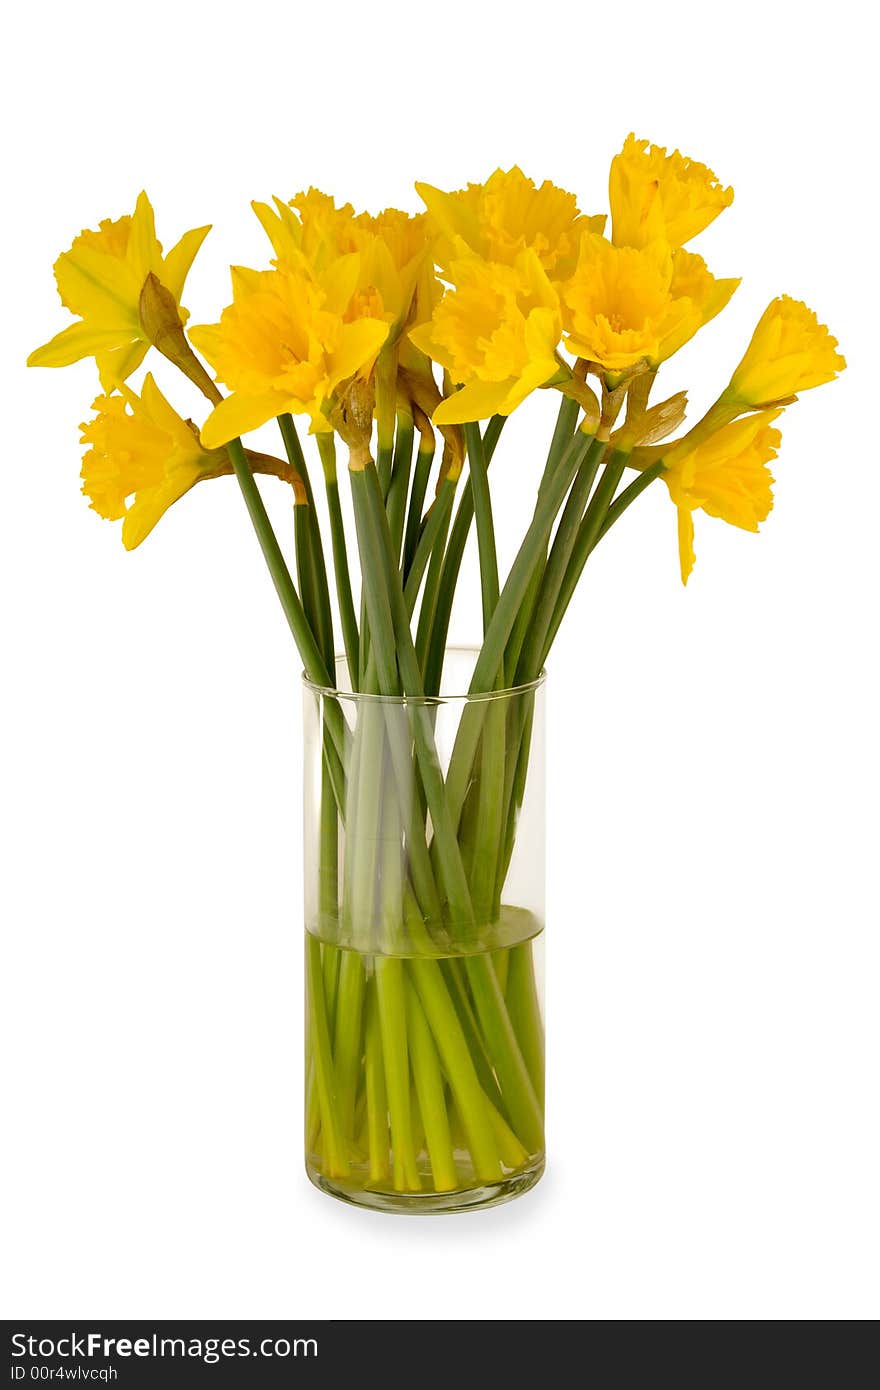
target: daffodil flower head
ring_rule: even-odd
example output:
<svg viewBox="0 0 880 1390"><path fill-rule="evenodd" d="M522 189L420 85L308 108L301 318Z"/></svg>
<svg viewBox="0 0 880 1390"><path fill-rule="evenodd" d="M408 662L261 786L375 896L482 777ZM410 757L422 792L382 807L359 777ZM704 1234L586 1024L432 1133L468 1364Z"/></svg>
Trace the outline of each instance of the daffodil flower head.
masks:
<svg viewBox="0 0 880 1390"><path fill-rule="evenodd" d="M510 413L531 391L545 384L558 370L556 351L561 333L561 314L557 295L535 251L522 251L512 265L493 263L473 255L456 260L450 269L454 282L435 309L430 323L412 331L409 336L416 346L448 371L452 382L463 386L436 407L432 418L438 425L462 423Z"/></svg>
<svg viewBox="0 0 880 1390"><path fill-rule="evenodd" d="M95 511L106 519L123 521L122 541L129 551L141 543L167 509L199 481L231 470L225 451L207 451L200 442L197 427L181 418L161 393L151 375L147 373L140 398L126 386L117 394L99 397L94 403L95 417L82 425L81 442L90 446L82 464L83 491Z"/></svg>
<svg viewBox="0 0 880 1390"><path fill-rule="evenodd" d="M210 227L206 226L187 232L166 256L156 236L153 209L145 193L140 194L133 214L101 222L97 231L84 230L55 263L55 277L62 302L79 320L29 355L28 366L63 366L94 355L104 391L110 391L136 371L151 345L140 315L140 297L148 276L153 273L178 304L189 269ZM179 308L181 322L187 319L187 310Z"/></svg>
<svg viewBox="0 0 880 1390"><path fill-rule="evenodd" d="M733 375L726 396L749 408L787 399L802 391L831 381L846 365L844 357L837 352L838 342L805 303L783 295L770 303L759 321L745 354Z"/></svg>
<svg viewBox="0 0 880 1390"><path fill-rule="evenodd" d="M390 207L377 215L361 214L356 220L358 247L362 260L362 282L373 287L392 322L391 339L396 339L404 324L414 326L428 320L442 292L434 270L432 250L435 238L425 213L412 215Z"/></svg>
<svg viewBox="0 0 880 1390"><path fill-rule="evenodd" d="M319 277L283 264L266 272L233 267L233 303L224 310L218 324L192 328L191 338L233 394L218 404L202 428L202 439L206 447L217 447L283 413L308 413L315 431L331 428L325 414L345 380L369 371L388 334L388 322L361 311L370 307L355 299L360 272L360 257L354 253L338 258Z"/></svg>
<svg viewBox="0 0 880 1390"><path fill-rule="evenodd" d="M386 318L391 326L390 338L396 338L405 321L424 321L440 293L430 291L435 279L430 252L432 237L425 214L411 215L393 208L374 216L366 213L356 214L349 202L337 209L334 198L315 189L296 195L288 204L275 197L274 208L256 201L252 205L275 251L275 265L302 270L319 278L340 258L356 253L360 256L360 272L357 290L361 303L370 303L372 316ZM419 316L412 313L417 300L421 307Z"/></svg>
<svg viewBox="0 0 880 1390"><path fill-rule="evenodd" d="M589 234L583 236L577 270L561 288L567 348L579 357L598 365L614 378L643 362L654 368L683 345L728 302L739 280L716 280L700 257L656 241L643 248L619 247L601 235Z"/></svg>
<svg viewBox="0 0 880 1390"><path fill-rule="evenodd" d="M664 460L665 470L662 475L678 513L678 534L682 582L686 584L695 560L693 512L698 509L739 528L755 532L773 506L772 486L774 481L768 465L776 456L781 439L780 431L772 425L782 411L776 409L759 412L727 424L693 447L684 440L678 449L673 448Z"/></svg>
<svg viewBox="0 0 880 1390"><path fill-rule="evenodd" d="M723 188L710 168L675 151L668 155L665 148L651 145L630 133L621 152L612 159L609 182L609 195L612 219L612 239L617 246L643 247L656 240L662 240L672 247L681 247L708 226L733 200L733 188Z"/></svg>
<svg viewBox="0 0 880 1390"><path fill-rule="evenodd" d="M580 236L585 231L601 232L606 218L581 216L574 195L545 180L539 187L516 166L508 171L497 169L484 184L468 184L465 189L446 193L424 182L415 185L438 232L438 263L447 268L465 249L487 260L512 265L524 250L533 250L550 279L565 278L573 269L577 259Z"/></svg>
<svg viewBox="0 0 880 1390"><path fill-rule="evenodd" d="M298 193L288 204L277 197L273 198L274 207L255 201L252 206L271 243L278 264L283 262L292 267L306 267L313 273L318 274L337 258L359 250L354 208L349 203L337 208L333 197L311 187L307 192Z"/></svg>

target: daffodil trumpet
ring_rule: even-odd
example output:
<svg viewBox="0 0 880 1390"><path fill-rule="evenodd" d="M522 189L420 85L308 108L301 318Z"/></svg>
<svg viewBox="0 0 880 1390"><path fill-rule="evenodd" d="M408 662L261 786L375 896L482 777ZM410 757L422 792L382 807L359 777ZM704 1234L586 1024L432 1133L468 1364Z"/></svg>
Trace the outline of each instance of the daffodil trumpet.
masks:
<svg viewBox="0 0 880 1390"><path fill-rule="evenodd" d="M611 164L607 214L581 210L576 195L513 167L452 192L419 182L423 211L364 213L315 189L252 204L268 242L265 264L231 268L231 302L210 321L192 325L181 297L208 226L189 231L165 253L146 193L127 214L80 233L54 266L61 301L75 319L27 359L37 367L94 360L102 390L83 429L82 488L96 514L120 523L125 548L139 547L167 510L203 481L234 475L304 668L306 721L306 1161L310 1178L333 1195L386 1210L452 1210L500 1201L530 1187L543 1169L544 1046L539 964L543 929L541 772L543 670L591 555L646 491L662 478L674 515L682 581L693 572L698 512L754 532L770 514L783 411L846 366L833 337L804 303L784 295L771 302L715 403L690 427L681 380L662 390L677 350L710 327L741 282L711 269L692 243L732 202L733 192L703 163L629 135ZM495 521L504 510L509 416L556 393L557 416L521 540L501 547ZM468 606L481 643L467 658L447 648L451 617L472 535L480 583ZM288 535L273 527L257 479L262 474L287 483L293 510ZM153 374L160 366L205 400L199 424L182 414ZM245 439L273 427L281 434L281 458ZM313 486L306 432L316 451L324 501ZM149 353L155 356L138 387L131 383Z"/></svg>

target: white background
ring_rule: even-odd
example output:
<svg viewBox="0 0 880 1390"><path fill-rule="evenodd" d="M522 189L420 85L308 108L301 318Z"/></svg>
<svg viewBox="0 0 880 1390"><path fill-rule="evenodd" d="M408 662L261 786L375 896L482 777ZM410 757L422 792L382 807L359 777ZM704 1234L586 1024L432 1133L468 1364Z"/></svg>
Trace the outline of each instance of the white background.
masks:
<svg viewBox="0 0 880 1390"><path fill-rule="evenodd" d="M4 485L2 502L5 1115L4 1315L33 1317L862 1318L877 1316L877 691L876 222L874 218L873 45L860 5L619 6L403 5L169 4L19 6L8 25L3 276ZM716 272L745 277L729 310L663 371L671 391L688 385L696 414L726 380L767 300L782 290L806 299L838 335L850 370L786 413L775 510L759 538L697 516L697 565L686 592L678 579L674 509L658 484L594 558L551 660L549 719L549 1173L533 1195L503 1208L456 1218L395 1220L344 1208L310 1188L301 1167L300 710L298 665L232 479L197 489L133 555L79 497L77 427L97 390L93 366L25 372L24 355L66 324L50 265L80 229L128 210L146 186L167 247L189 226L215 223L184 296L195 322L213 320L228 298L227 263L264 264L268 252L248 201L316 184L363 207L416 206L415 177L451 188L512 163L578 191L584 211L604 211L608 161L629 130L703 158L736 190L736 203L696 244ZM492 472L505 559L527 515L553 404L542 396L511 420ZM160 365L156 373L182 409L200 406ZM459 640L477 637L473 601L455 620ZM265 488L282 529L290 524L279 485Z"/></svg>

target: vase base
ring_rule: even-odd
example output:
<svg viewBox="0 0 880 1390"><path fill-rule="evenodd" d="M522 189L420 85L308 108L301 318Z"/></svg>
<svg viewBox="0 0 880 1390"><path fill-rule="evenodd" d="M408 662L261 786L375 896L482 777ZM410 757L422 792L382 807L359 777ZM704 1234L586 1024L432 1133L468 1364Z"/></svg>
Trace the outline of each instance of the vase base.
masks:
<svg viewBox="0 0 880 1390"><path fill-rule="evenodd" d="M329 1178L306 1162L306 1169L309 1179L319 1190L348 1204L391 1214L418 1215L447 1214L488 1208L512 1200L533 1188L544 1173L544 1161L543 1156L528 1169L520 1170L497 1182L449 1192L398 1193L372 1189L347 1183L343 1180Z"/></svg>

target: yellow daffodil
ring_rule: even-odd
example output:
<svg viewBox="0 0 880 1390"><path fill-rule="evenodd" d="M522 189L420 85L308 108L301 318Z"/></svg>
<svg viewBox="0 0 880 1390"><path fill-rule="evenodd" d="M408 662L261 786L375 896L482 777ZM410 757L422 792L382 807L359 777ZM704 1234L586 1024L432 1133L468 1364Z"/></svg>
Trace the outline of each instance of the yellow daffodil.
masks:
<svg viewBox="0 0 880 1390"><path fill-rule="evenodd" d="M313 274L320 274L335 258L360 250L354 209L349 203L337 208L333 197L311 187L307 192L298 193L289 203L273 197L274 208L254 200L252 206L272 245L277 263L283 262L294 268L307 267Z"/></svg>
<svg viewBox="0 0 880 1390"><path fill-rule="evenodd" d="M676 149L670 156L664 148L651 145L630 133L621 152L612 159L609 184L609 193L612 218L612 238L616 246L644 247L656 240L662 240L672 247L682 246L707 227L733 200L733 188L723 188L712 171L704 165L683 156Z"/></svg>
<svg viewBox="0 0 880 1390"><path fill-rule="evenodd" d="M112 520L123 519L122 541L130 551L143 541L166 510L200 480L231 470L225 451L207 450L201 445L197 428L177 415L148 373L140 397L124 386L121 394L100 397L94 402L95 418L82 425L82 442L91 446L84 457L82 469L83 491L89 498L92 507L100 516Z"/></svg>
<svg viewBox="0 0 880 1390"><path fill-rule="evenodd" d="M320 275L338 258L356 252L360 257L360 273L357 291L361 304L369 304L373 317L385 317L392 326L390 336L392 340L406 321L422 322L428 317L440 292L432 289L436 282L429 252L432 238L425 213L413 216L392 207L375 216L365 213L356 215L350 203L337 208L333 198L314 189L298 194L288 205L275 197L275 207L256 202L252 205L275 251L275 264L307 269L312 275ZM412 312L417 300L418 313Z"/></svg>
<svg viewBox="0 0 880 1390"><path fill-rule="evenodd" d="M567 348L579 357L598 364L614 377L642 362L654 367L669 357L725 306L739 283L736 279L716 280L700 257L681 250L672 251L664 243L655 242L645 248L617 247L600 235L588 234L583 238L576 272L561 289Z"/></svg>
<svg viewBox="0 0 880 1390"><path fill-rule="evenodd" d="M206 226L187 232L166 256L156 236L153 209L145 193L139 194L133 215L100 222L98 231L84 230L55 262L55 276L62 304L81 319L29 355L28 366L66 366L87 356L95 356L102 385L106 392L125 380L141 363L151 344L139 315L141 293L148 276L153 273L179 304L184 282L197 252L210 228ZM180 309L181 319L186 320L186 310Z"/></svg>
<svg viewBox="0 0 880 1390"><path fill-rule="evenodd" d="M436 407L432 418L438 425L455 424L488 418L494 414L508 415L532 390L546 383L559 369L555 354L561 333L560 303L535 250L522 251L511 265L492 263L472 255L454 262L450 270L455 283L436 307L430 323L411 331L410 337L417 347L446 369L453 382L464 386Z"/></svg>
<svg viewBox="0 0 880 1390"><path fill-rule="evenodd" d="M678 513L678 534L682 582L686 584L695 560L693 512L698 509L745 530L756 531L771 510L773 477L767 464L776 457L782 434L771 424L782 412L777 409L763 411L729 423L692 448L686 442L678 449L673 449L664 460L666 471L662 474Z"/></svg>
<svg viewBox="0 0 880 1390"><path fill-rule="evenodd" d="M388 209L376 216L362 214L356 219L362 265L362 280L376 289L385 311L392 316L393 336L407 322L414 326L427 321L442 292L434 270L432 251L434 238L426 214L410 215L396 209Z"/></svg>
<svg viewBox="0 0 880 1390"><path fill-rule="evenodd" d="M324 413L344 380L369 370L388 334L388 322L362 311L370 307L354 299L360 275L360 257L353 253L337 259L318 277L283 264L271 271L254 271L239 267L233 269L233 303L223 311L219 324L193 328L190 337L215 369L218 380L228 385L233 393L216 407L202 428L202 439L206 447L217 447L285 412L309 414L315 431L331 428Z"/></svg>
<svg viewBox="0 0 880 1390"><path fill-rule="evenodd" d="M565 278L575 267L581 233L585 231L602 232L606 218L580 215L575 196L545 180L539 187L516 166L508 171L496 170L484 184L469 184L465 189L446 193L426 183L415 184L439 233L438 262L446 268L467 249L486 260L512 265L524 250L532 250L551 279Z"/></svg>
<svg viewBox="0 0 880 1390"><path fill-rule="evenodd" d="M837 352L837 341L804 303L783 295L770 303L758 323L744 357L734 373L725 397L750 408L789 398L799 392L831 381L846 365L844 357Z"/></svg>

